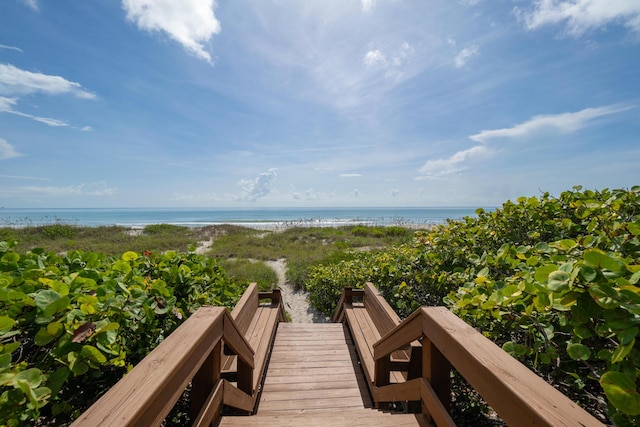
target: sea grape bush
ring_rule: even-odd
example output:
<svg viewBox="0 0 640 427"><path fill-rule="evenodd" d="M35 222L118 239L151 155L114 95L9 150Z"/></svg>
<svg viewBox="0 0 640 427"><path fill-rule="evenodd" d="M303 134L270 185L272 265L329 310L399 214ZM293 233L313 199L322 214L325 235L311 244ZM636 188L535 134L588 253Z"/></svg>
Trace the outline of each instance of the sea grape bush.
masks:
<svg viewBox="0 0 640 427"><path fill-rule="evenodd" d="M477 217L449 222L430 231L417 233L414 242L376 255L367 254L347 264L315 269L308 286L316 306L329 310L332 306L324 297L332 297L344 283L360 287L366 280L376 283L397 311L405 315L418 304L445 305L570 397L607 422L619 425L640 425L640 285L640 188L592 191L576 187L555 197L545 194L538 198L521 198L514 202L509 201L493 212L478 210Z"/></svg>
<svg viewBox="0 0 640 427"><path fill-rule="evenodd" d="M201 305L234 306L242 290L230 281L213 259L190 253L168 252L161 254L127 252L117 259L97 253L75 251L60 255L39 249L21 255L11 250L15 242L0 242L0 425L13 426L38 424L60 424L76 417L156 346Z"/></svg>

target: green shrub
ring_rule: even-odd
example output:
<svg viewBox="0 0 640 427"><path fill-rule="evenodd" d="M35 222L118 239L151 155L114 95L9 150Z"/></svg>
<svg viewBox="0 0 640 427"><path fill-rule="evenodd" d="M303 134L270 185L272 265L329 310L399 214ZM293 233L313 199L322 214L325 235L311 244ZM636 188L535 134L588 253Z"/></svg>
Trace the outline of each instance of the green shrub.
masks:
<svg viewBox="0 0 640 427"><path fill-rule="evenodd" d="M12 251L13 242L0 242L0 425L60 424L76 417L154 348L194 311L202 305L234 306L243 289L231 282L213 259L191 253L181 254L170 251L163 254L126 252L117 258L94 252L70 251L64 256L38 249L22 254Z"/></svg>
<svg viewBox="0 0 640 427"><path fill-rule="evenodd" d="M310 274L307 286L313 305L326 311L332 310L343 286L360 286L366 281L373 281L398 312L405 317L417 305L444 305L489 337L595 415L607 417L617 425L640 425L640 339L640 205L640 188L594 191L576 187L555 197L545 194L538 198L520 198L515 202L507 201L500 209L490 212L479 209L476 218L467 218L438 226L427 232L418 232L413 242L375 255L363 255L354 260L336 265L318 267Z"/></svg>

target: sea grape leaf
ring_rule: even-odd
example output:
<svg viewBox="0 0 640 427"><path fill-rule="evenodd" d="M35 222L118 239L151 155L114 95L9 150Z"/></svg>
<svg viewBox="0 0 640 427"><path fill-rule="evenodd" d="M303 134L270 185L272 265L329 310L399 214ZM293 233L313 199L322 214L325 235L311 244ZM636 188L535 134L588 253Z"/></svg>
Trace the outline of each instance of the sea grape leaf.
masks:
<svg viewBox="0 0 640 427"><path fill-rule="evenodd" d="M567 352L572 359L581 361L588 360L591 356L591 350L586 346L580 343L570 343L567 347Z"/></svg>
<svg viewBox="0 0 640 427"><path fill-rule="evenodd" d="M611 360L611 363L614 364L625 359L627 355L631 352L635 344L635 339L632 339L628 344L624 345L620 344L613 353Z"/></svg>
<svg viewBox="0 0 640 427"><path fill-rule="evenodd" d="M15 325L16 321L13 319L7 316L0 316L0 333L2 333L8 331Z"/></svg>
<svg viewBox="0 0 640 427"><path fill-rule="evenodd" d="M549 289L554 292L560 292L569 288L569 284L570 276L569 274L561 270L557 270L550 273L547 280Z"/></svg>
<svg viewBox="0 0 640 427"><path fill-rule="evenodd" d="M635 381L631 378L623 373L614 371L610 371L601 376L600 383L608 399L616 409L628 415L640 415L640 393L637 392L637 387Z"/></svg>

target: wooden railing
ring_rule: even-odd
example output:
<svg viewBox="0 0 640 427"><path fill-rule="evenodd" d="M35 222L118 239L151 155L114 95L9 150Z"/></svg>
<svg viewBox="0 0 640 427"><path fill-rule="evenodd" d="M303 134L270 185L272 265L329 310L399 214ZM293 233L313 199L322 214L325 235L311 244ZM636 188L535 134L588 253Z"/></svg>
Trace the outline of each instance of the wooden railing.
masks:
<svg viewBox="0 0 640 427"><path fill-rule="evenodd" d="M253 411L257 395L257 388L254 376L263 374L254 370L254 351L243 335L228 310L223 307L201 307L72 424L73 427L86 426L159 426L183 393L187 385L191 382L191 417L194 426L208 426L220 416L223 404L249 412ZM237 381L235 385L221 378L221 363L223 356L223 347L237 356ZM273 298L273 308L281 310L280 294L276 291L272 294L260 293L260 298Z"/></svg>
<svg viewBox="0 0 640 427"><path fill-rule="evenodd" d="M431 417L437 426L455 426L449 414L451 394L450 389L450 370L454 367L488 403L508 425L521 426L602 426L600 422L503 350L444 307L421 307L373 345L375 364L375 383L378 397L401 400L421 400L424 414ZM390 354L417 339L422 340L422 377L397 384L389 384L391 365Z"/></svg>

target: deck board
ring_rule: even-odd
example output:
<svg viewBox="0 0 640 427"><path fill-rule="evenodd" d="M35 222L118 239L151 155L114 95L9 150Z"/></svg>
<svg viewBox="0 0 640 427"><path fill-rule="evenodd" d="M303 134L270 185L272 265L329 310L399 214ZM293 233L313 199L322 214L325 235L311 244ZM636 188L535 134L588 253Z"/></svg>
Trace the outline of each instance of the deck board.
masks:
<svg viewBox="0 0 640 427"><path fill-rule="evenodd" d="M247 417L224 416L219 426L367 426L374 425L378 427L427 425L421 415L384 413L373 409L365 377L359 364L354 344L350 335L343 324L301 324L279 323L277 332L262 388L256 415Z"/></svg>
<svg viewBox="0 0 640 427"><path fill-rule="evenodd" d="M352 351L348 345L353 346L351 339L342 324L292 324L280 323L276 336L257 412L258 415L273 413L303 413L308 410L327 408L363 408L372 404L362 378L359 366L353 364Z"/></svg>

